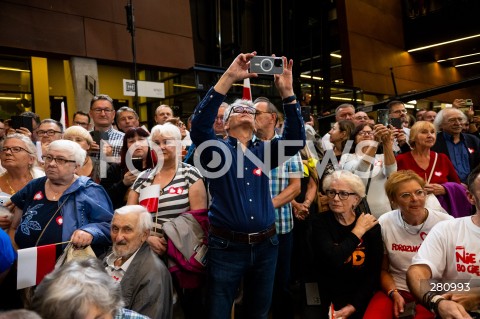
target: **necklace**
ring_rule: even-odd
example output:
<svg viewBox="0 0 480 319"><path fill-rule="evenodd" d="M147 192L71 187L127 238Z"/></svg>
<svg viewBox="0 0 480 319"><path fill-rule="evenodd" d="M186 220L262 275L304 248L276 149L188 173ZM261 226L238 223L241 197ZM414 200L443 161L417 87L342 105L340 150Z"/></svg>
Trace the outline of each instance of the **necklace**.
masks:
<svg viewBox="0 0 480 319"><path fill-rule="evenodd" d="M425 214L426 216L421 226L417 231L413 233L409 231L407 227L407 223L405 221L402 214L401 213L399 209L399 213L403 223L403 227L408 234L414 235L418 235L423 229L425 225L426 221L428 217L428 210L425 209ZM410 227L411 225L408 224Z"/></svg>
<svg viewBox="0 0 480 319"><path fill-rule="evenodd" d="M50 190L53 194L52 198L53 200L57 200L57 196L60 194L59 198L60 197L66 189L72 184L75 179L67 185L64 185L65 188L62 190L58 190L60 191L55 192L52 187L52 183L49 179L48 182Z"/></svg>
<svg viewBox="0 0 480 319"><path fill-rule="evenodd" d="M9 181L9 179L7 175L8 175L8 173L4 175L5 177L5 179L6 183L10 190L10 194L12 195L16 193L16 192L12 187ZM33 176L32 178L30 174L30 177L24 185L26 185L26 183L32 179L33 179Z"/></svg>
<svg viewBox="0 0 480 319"><path fill-rule="evenodd" d="M6 181L7 185L8 186L10 190L10 194L12 195L16 193L15 191L10 184L9 181L8 177L6 177Z"/></svg>

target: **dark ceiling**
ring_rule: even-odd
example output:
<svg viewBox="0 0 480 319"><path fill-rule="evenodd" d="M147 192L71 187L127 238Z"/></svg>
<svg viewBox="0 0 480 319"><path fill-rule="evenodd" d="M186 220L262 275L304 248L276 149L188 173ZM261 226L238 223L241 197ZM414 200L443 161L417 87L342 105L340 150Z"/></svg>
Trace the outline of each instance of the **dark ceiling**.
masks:
<svg viewBox="0 0 480 319"><path fill-rule="evenodd" d="M471 56L439 62L446 65L455 66L480 61L480 24L478 18L480 11L480 1L476 0L433 0L415 1L403 0L405 40L406 50L467 37L478 36L467 40L455 42L409 53L420 60L426 61L435 61L468 55ZM474 76L480 74L480 63L462 67L458 67L458 71L465 76Z"/></svg>

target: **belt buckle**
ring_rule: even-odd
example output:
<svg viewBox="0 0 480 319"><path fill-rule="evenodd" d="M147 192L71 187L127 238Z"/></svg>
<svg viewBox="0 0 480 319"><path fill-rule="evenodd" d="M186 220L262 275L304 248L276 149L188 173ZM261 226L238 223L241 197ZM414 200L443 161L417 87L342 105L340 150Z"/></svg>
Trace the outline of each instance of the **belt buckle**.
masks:
<svg viewBox="0 0 480 319"><path fill-rule="evenodd" d="M260 234L260 232L255 232L257 233L249 233L248 236L248 244L250 244L255 243L251 241L251 238L255 236Z"/></svg>

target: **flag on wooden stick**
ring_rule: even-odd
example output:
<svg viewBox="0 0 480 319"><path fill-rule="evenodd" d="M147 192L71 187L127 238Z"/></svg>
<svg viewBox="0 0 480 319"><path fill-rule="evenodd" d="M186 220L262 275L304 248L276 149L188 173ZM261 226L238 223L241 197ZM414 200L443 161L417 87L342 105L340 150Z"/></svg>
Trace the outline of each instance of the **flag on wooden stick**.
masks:
<svg viewBox="0 0 480 319"><path fill-rule="evenodd" d="M56 255L56 244L35 247L18 250L17 284L17 289L21 289L32 286L38 285L47 274L54 270L57 256Z"/></svg>

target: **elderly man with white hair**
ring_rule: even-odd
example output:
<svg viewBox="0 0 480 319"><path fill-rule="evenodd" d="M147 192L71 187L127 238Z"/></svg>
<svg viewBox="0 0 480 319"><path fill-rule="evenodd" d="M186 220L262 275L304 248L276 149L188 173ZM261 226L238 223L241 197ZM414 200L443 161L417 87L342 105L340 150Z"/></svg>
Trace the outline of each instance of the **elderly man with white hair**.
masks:
<svg viewBox="0 0 480 319"><path fill-rule="evenodd" d="M463 126L466 116L459 110L455 108L447 108L440 111L433 122L437 131L437 138L435 143L431 150L440 153L446 154L450 159L462 183L466 183L468 174L480 164L480 139L473 135L462 133Z"/></svg>
<svg viewBox="0 0 480 319"><path fill-rule="evenodd" d="M172 317L172 285L170 273L164 264L154 253L146 241L149 236L153 224L151 216L147 209L139 205L130 205L119 208L115 212L111 224L112 252L105 257L104 264L107 272L114 280L120 284L126 308L148 316L153 319L166 319Z"/></svg>

